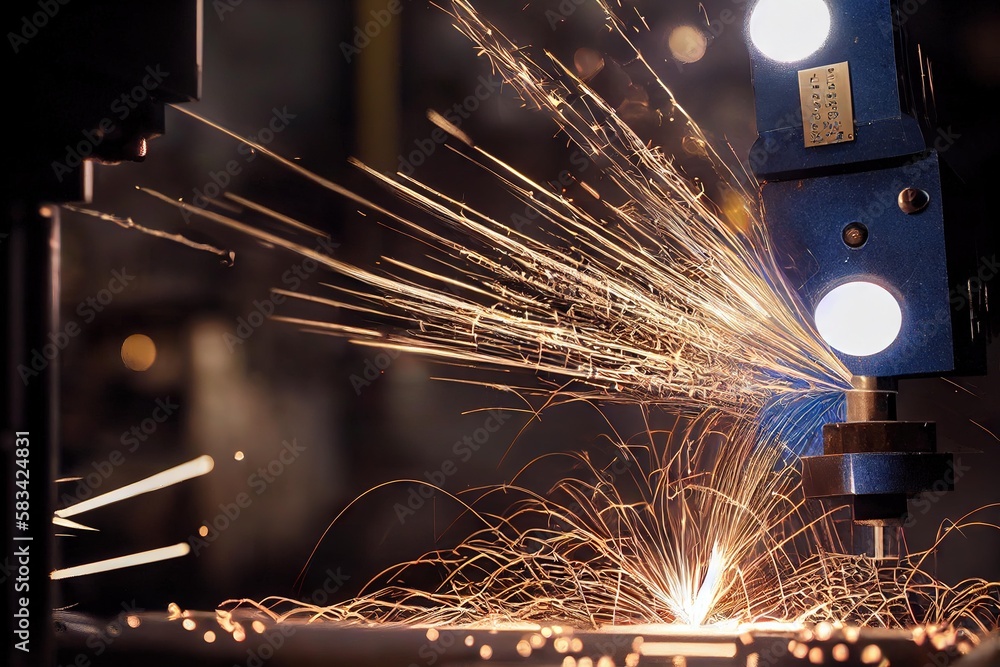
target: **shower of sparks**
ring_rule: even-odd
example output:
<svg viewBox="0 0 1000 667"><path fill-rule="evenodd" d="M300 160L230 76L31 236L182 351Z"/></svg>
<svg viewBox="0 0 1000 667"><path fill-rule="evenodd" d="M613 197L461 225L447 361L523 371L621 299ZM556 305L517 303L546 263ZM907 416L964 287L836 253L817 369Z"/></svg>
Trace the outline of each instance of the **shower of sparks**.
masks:
<svg viewBox="0 0 1000 667"><path fill-rule="evenodd" d="M983 634L999 627L1000 582L971 579L949 588L927 572L928 562L945 538L962 539L973 529L998 529L969 515L942 530L932 548L891 562L815 549L821 541L838 548L836 537L823 534L831 528L830 516L811 517L803 501L797 471L781 464L780 444L769 442L759 447L758 435L722 416L704 416L668 433L649 433L645 444L619 444L625 468L595 462L586 454L566 454L578 462L577 473L540 492L514 484L488 488L464 508L484 526L457 544L383 571L350 600L327 607L278 596L259 601L229 600L225 607L251 606L278 621L297 619L361 623L504 626L524 622L558 622L584 628L645 624L711 625L730 630L740 624L772 619L799 625L822 622L894 628L918 625L958 625ZM500 515L479 512L476 505L491 493L515 498L508 511ZM410 575L425 580L430 572L441 582L433 591L405 586Z"/></svg>
<svg viewBox="0 0 1000 667"><path fill-rule="evenodd" d="M327 295L281 293L382 323L361 327L338 321L273 318L363 344L401 350L460 365L525 371L567 382L555 391L542 384L536 391L566 400L594 398L662 407L686 417L676 432L649 435L649 444L619 443L629 473L612 478L586 455L576 455L582 476L562 479L544 494L512 484L485 491L520 497L503 516L479 512L475 500L465 507L483 526L453 549L439 551L381 573L357 598L328 608L273 597L254 605L280 620L294 617L435 623L561 619L588 627L628 623L714 623L766 618L802 621L824 620L886 626L967 619L986 628L997 619L980 617L978 610L997 600L997 584L986 582L950 590L923 573L923 555L902 560L895 570L870 559L833 555L814 545L837 547L827 516L807 519L798 474L788 462L849 385L849 372L822 341L775 261L754 200L634 46L634 60L671 101L668 114L687 134L681 145L700 155L726 185L718 206L662 149L647 143L587 83L550 53L536 59L486 22L467 0L452 0L451 14L458 28L527 104L551 115L564 135L602 168L602 188L584 184L595 200L582 204L547 188L488 152L434 114L430 118L462 143L455 152L496 177L497 184L539 215L530 233L406 176L394 178L355 164L419 212L400 216L190 111L181 111L251 146L290 170L368 209L383 223L427 245L432 269L383 256L379 272L355 266L217 212L206 211L145 188L141 190L187 212L306 257L358 284L351 286L327 284ZM415 590L400 583L410 571L428 567L444 574L435 590ZM626 29L603 0L595 0L606 13L608 28L631 47ZM283 214L242 201L249 209L303 228Z"/></svg>
<svg viewBox="0 0 1000 667"><path fill-rule="evenodd" d="M550 113L567 136L592 158L600 160L607 182L628 202L617 206L602 198L603 214L597 215L559 193L554 193L478 146L466 145L468 159L495 174L500 185L540 214L541 226L534 236L412 179L395 180L356 162L358 167L445 227L400 216L351 193L349 199L379 214L384 222L432 247L434 269L383 256L384 272L375 272L345 263L216 212L205 211L146 189L142 190L191 213L299 253L364 285L364 289L329 285L334 294L326 303L367 316L375 314L389 327L361 328L337 322L288 319L306 329L344 336L360 344L372 344L479 367L517 368L578 381L612 400L668 403L674 409L698 412L706 407L751 416L784 396L814 398L847 389L849 373L818 336L771 256L766 235L747 194L731 184L745 227L736 227L659 149L647 146L589 86L548 55L558 74L549 73L490 26L465 2L452 4L457 27L474 42L525 101ZM674 104L673 112L684 120L691 136L720 175L736 182L695 124ZM345 189L248 140L249 145L313 181L344 195ZM234 137L229 131L186 110L188 114ZM313 295L293 294L297 298L324 302ZM462 241L451 240L448 229L460 232Z"/></svg>
<svg viewBox="0 0 1000 667"><path fill-rule="evenodd" d="M475 509L482 496L466 508L485 524L455 548L439 551L380 573L356 599L330 607L304 606L282 598L264 600L260 608L283 610L274 618L312 617L354 621L464 623L493 619L500 621L561 621L589 628L620 624L673 622L694 625L767 616L793 619L795 611L785 606L780 580L797 570L796 539L803 534L802 501L795 498L798 479L793 469L779 464L781 446L774 442L758 448L753 430L740 427L719 414L696 419L668 433L650 432L643 444L619 444L619 466L599 465L586 454L566 454L577 463L578 472L542 492L510 484L484 491L518 498L503 516L484 514ZM381 582L396 582L422 567L442 572L442 584L434 591L413 590L396 584L371 590Z"/></svg>

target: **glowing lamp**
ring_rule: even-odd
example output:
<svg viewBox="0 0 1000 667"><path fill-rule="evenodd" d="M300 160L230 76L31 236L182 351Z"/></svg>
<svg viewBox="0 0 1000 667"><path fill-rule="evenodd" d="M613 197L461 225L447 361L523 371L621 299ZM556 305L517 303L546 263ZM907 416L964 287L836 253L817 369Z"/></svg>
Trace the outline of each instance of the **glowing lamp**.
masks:
<svg viewBox="0 0 1000 667"><path fill-rule="evenodd" d="M816 52L825 42L830 32L831 16L829 8L824 0L761 0L754 8L750 16L749 27L750 42L765 56L778 62L789 63L800 61Z"/></svg>
<svg viewBox="0 0 1000 667"><path fill-rule="evenodd" d="M820 299L815 311L815 322L820 335L835 350L851 356L867 357L886 350L898 337L902 324L902 312L899 304L893 295L883 287L867 281L854 281L836 287Z"/></svg>

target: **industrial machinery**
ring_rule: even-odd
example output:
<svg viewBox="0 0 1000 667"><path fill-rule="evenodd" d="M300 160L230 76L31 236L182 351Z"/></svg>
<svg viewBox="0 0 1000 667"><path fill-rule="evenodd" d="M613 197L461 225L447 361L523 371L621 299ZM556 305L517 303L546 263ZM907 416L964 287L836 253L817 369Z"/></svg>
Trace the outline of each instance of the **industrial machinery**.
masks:
<svg viewBox="0 0 1000 667"><path fill-rule="evenodd" d="M56 497L47 481L58 476L58 354L42 355L27 377L17 370L40 342L59 348L59 204L89 199L91 158L110 163L144 158L163 128L164 105L195 100L200 94L203 2L89 4L42 0L8 7L15 95L24 102L12 152L18 168L8 177L0 249L4 254L5 330L3 469L7 497L18 457L31 460L31 524L23 529L10 512L3 518L5 545L31 545L24 578L31 581L30 595L3 583L3 612L17 631L22 608L25 634L5 637L5 665L105 665L194 663L208 665L441 664L652 665L727 666L827 664L860 665L996 665L1000 648L994 638L964 657L972 644L963 632L918 630L901 632L822 626L795 630L763 624L751 632L634 627L579 633L558 625L510 629L348 628L300 622L275 624L259 616L178 610L106 618L55 607L47 579L54 565L50 525ZM948 134L935 134L921 62L911 60L894 0L759 0L747 6L759 139L750 155L779 256L825 338L857 377L847 396L847 421L826 426L824 455L804 460L806 490L811 496L850 501L856 522L869 526L855 541L856 552L887 558L897 553L898 527L910 496L943 480L950 487L950 455L937 452L933 423L896 421L897 380L915 376L982 372L988 331L987 284L976 277L979 238L961 225L963 200L938 157L948 148ZM776 13L793 22L768 43L768 22ZM30 653L15 647L30 639Z"/></svg>
<svg viewBox="0 0 1000 667"><path fill-rule="evenodd" d="M986 284L976 277L986 248L974 232L977 224L941 157L956 138L935 125L934 91L930 68L907 38L899 5L891 0L788 3L762 0L753 6L748 23L759 137L751 153L767 221L784 268L815 319L818 330L855 376L852 389L847 392L846 422L825 426L823 455L803 458L804 487L808 496L850 501L855 523L872 527L856 533L855 550L880 558L897 555L899 529L908 498L937 484L953 487L952 455L937 452L934 423L896 421L896 392L901 376L984 374L988 332Z"/></svg>

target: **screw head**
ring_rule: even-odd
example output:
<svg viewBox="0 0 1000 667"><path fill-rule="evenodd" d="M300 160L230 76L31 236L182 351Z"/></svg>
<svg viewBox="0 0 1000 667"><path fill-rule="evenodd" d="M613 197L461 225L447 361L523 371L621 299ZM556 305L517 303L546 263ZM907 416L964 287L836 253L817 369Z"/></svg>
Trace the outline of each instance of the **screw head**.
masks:
<svg viewBox="0 0 1000 667"><path fill-rule="evenodd" d="M898 196L897 202L901 211L909 215L918 213L926 208L930 202L930 197L927 192L918 188L909 187L903 189Z"/></svg>
<svg viewBox="0 0 1000 667"><path fill-rule="evenodd" d="M842 233L842 237L845 244L852 249L856 249L861 247L867 242L869 234L867 227L863 224L858 222L854 222L846 226Z"/></svg>

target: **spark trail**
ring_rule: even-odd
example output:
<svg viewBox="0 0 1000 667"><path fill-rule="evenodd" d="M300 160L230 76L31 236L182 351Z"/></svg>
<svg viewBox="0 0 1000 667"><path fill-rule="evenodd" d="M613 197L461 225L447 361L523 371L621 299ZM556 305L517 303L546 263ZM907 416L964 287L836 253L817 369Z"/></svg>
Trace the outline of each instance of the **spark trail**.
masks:
<svg viewBox="0 0 1000 667"><path fill-rule="evenodd" d="M388 271L376 272L348 265L229 218L159 196L176 206L303 254L362 284L362 288L329 285L331 296L295 295L381 320L380 328L361 328L328 321L289 320L311 330L344 336L358 343L391 347L470 366L515 369L576 381L610 400L669 404L672 409L696 413L708 408L751 417L769 404L805 396L811 401L845 389L850 375L815 332L771 256L766 236L749 195L740 204L748 225L735 229L696 184L692 184L661 150L647 146L587 84L547 53L551 73L484 21L471 5L460 0L451 5L455 22L526 102L550 114L565 134L589 156L600 159L604 175L624 203L615 206L604 199L600 216L544 186L481 148L468 145L463 156L496 175L498 185L541 213L542 227L536 235L523 232L467 204L406 177L398 181L360 164L356 165L426 215L399 216L352 193L349 198L375 212L383 222L425 243L432 251L427 267L382 257ZM258 145L253 147L338 194L345 190ZM717 153L705 147L705 158L741 191ZM699 128L675 105L695 140L709 146Z"/></svg>
<svg viewBox="0 0 1000 667"><path fill-rule="evenodd" d="M928 565L944 539L963 539L970 529L997 530L971 514L942 529L933 547L892 562L838 553L836 537L829 535L832 515L813 516L806 508L795 468L781 465L780 443L760 441L753 428L716 415L701 417L671 431L645 433L643 443L619 443L625 470L598 463L586 454L566 454L578 462L578 473L538 491L512 484L488 488L465 507L483 526L456 545L390 568L372 578L357 597L328 607L275 596L261 601L228 600L223 608L250 606L278 621L304 619L356 623L393 623L500 627L527 622L562 623L584 628L645 624L717 625L730 629L740 624L770 619L795 624L826 622L870 627L953 626L984 634L999 627L1000 583L973 578L950 587L934 578ZM517 498L501 516L482 512L475 508L492 493ZM432 590L405 586L412 575L425 579L429 570L442 582Z"/></svg>

